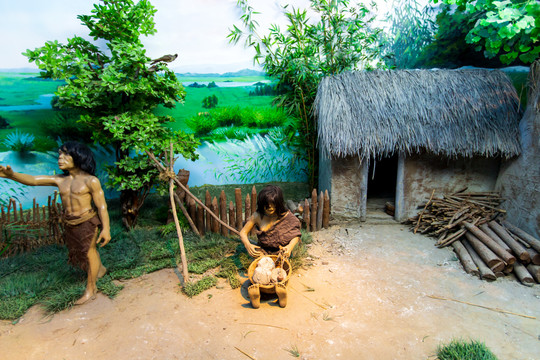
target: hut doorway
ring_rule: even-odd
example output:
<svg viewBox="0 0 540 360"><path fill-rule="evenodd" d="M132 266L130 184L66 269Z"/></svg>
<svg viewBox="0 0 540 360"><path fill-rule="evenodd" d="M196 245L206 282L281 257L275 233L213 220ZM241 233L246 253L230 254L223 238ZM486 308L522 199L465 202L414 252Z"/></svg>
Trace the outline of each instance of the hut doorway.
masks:
<svg viewBox="0 0 540 360"><path fill-rule="evenodd" d="M389 157L385 157L377 160L371 158L369 165L367 188L367 215L374 212L385 212L385 203L395 204L398 167L398 155L394 155Z"/></svg>

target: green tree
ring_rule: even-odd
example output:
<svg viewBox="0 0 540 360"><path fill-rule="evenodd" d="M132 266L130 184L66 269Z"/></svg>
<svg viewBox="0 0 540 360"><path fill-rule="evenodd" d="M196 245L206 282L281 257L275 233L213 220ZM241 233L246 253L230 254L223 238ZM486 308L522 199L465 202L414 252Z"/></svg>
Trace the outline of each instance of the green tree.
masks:
<svg viewBox="0 0 540 360"><path fill-rule="evenodd" d="M218 104L218 99L216 95L214 94L203 98L202 103L203 108L212 109L210 108L215 108Z"/></svg>
<svg viewBox="0 0 540 360"><path fill-rule="evenodd" d="M391 10L385 21L388 25L387 30L381 32L381 43L386 56L383 57L388 67L401 69L408 68L413 68L417 66L418 58L422 50L433 41L436 29L433 17L434 8L427 6L423 7L417 0L394 0L390 6Z"/></svg>
<svg viewBox="0 0 540 360"><path fill-rule="evenodd" d="M252 47L255 51L254 61L262 64L267 75L277 80L278 94L275 99L275 104L286 109L295 120L288 128L288 138L293 147L298 149L297 156L305 157L308 163L309 181L311 188L316 185L318 169L317 134L317 125L312 110L319 82L325 76L337 74L350 70L370 69L383 65L380 61L380 50L376 42L380 31L373 24L374 18L368 8L362 4L353 5L347 0L310 0L310 11L314 13L317 20L308 19L307 10L299 10L289 6L283 8L288 23L283 32L278 25L271 25L266 36L260 33L258 24L254 17L256 13L246 0L238 0L237 4L243 13L241 17L243 29L234 25L228 36L232 43L237 43L244 38L246 47Z"/></svg>
<svg viewBox="0 0 540 360"><path fill-rule="evenodd" d="M140 208L157 178L158 174L143 151L149 150L158 156L169 149L167 144L173 144L173 150L190 159L196 159L194 150L198 143L194 138L179 131L174 132L166 126L171 117L155 116L152 111L160 104L170 109L185 98L185 92L174 73L167 68L167 63L175 59L176 55L166 55L153 61L147 56L140 37L155 34L154 15L156 11L149 1L141 0L136 3L131 0L103 0L101 4L94 5L91 15L79 15L78 19L89 29L89 34L94 43L78 36L68 39L66 44L48 40L43 47L23 53L42 70L42 77L64 80L66 84L56 91L59 106L75 109L82 114L79 121L93 129L93 139L103 145L112 145L116 155L115 166L108 168L110 186L120 191L122 218L125 226L130 228L135 225Z"/></svg>
<svg viewBox="0 0 540 360"><path fill-rule="evenodd" d="M476 50L484 50L485 56L490 59L498 55L502 63L509 64L519 58L524 63L531 63L539 57L540 51L540 2L536 0L506 0L502 1L490 0L441 0L447 4L456 4L458 10L467 12L476 15L474 26L467 34L466 38L467 42L476 45ZM434 4L440 0L433 0Z"/></svg>

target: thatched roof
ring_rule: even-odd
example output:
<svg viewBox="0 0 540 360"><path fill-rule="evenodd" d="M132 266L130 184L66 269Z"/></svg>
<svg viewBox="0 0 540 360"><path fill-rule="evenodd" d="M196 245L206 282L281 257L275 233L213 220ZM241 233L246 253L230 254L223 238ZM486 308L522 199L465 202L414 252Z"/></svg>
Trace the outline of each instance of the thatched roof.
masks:
<svg viewBox="0 0 540 360"><path fill-rule="evenodd" d="M518 95L509 78L502 71L492 70L469 69L465 70L409 70L354 72L324 78L319 86L314 108L318 123L319 145L327 156L338 157L357 155L363 158L378 157L400 152L408 154L424 151L451 157L463 156L470 157L474 155L511 157L519 154L518 125L520 119Z"/></svg>

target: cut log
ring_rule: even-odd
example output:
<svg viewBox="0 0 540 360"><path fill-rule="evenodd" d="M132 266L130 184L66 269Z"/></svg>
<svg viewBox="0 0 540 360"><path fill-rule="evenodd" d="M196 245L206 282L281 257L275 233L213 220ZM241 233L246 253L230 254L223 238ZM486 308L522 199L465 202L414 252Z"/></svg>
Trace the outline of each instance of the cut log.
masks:
<svg viewBox="0 0 540 360"><path fill-rule="evenodd" d="M467 250L478 269L480 273L480 277L483 279L490 280L496 280L497 278L496 276L490 268L488 268L484 262L476 252L473 248L468 241L462 241L462 242L464 246Z"/></svg>
<svg viewBox="0 0 540 360"><path fill-rule="evenodd" d="M494 221L489 221L489 226L512 250L515 255L524 263L530 263L530 256L523 246L517 242L507 232L501 225Z"/></svg>
<svg viewBox="0 0 540 360"><path fill-rule="evenodd" d="M297 207L295 203L291 200L289 198L286 202L287 208L293 213L295 213L297 211Z"/></svg>
<svg viewBox="0 0 540 360"><path fill-rule="evenodd" d="M536 280L537 283L540 283L540 266L531 264L530 263L527 267L528 272L530 273L532 277Z"/></svg>
<svg viewBox="0 0 540 360"><path fill-rule="evenodd" d="M475 237L481 241L500 258L507 264L512 264L516 261L515 257L496 242L485 233L477 227L467 222L463 222L463 224L467 230L469 230Z"/></svg>
<svg viewBox="0 0 540 360"><path fill-rule="evenodd" d="M530 255L531 263L534 265L540 265L540 255L535 249L531 248L526 248L526 250L529 254Z"/></svg>
<svg viewBox="0 0 540 360"><path fill-rule="evenodd" d="M489 268L494 272L498 272L502 271L505 267L505 263L494 253L483 243L471 233L467 232L465 235L468 241L472 246L476 252Z"/></svg>
<svg viewBox="0 0 540 360"><path fill-rule="evenodd" d="M478 226L482 231L496 242L508 252L511 252L511 250L505 242L491 229L487 223L482 224Z"/></svg>
<svg viewBox="0 0 540 360"><path fill-rule="evenodd" d="M477 267L466 248L464 246L460 241L455 241L452 245L456 254L463 266L465 271L469 274L479 276L479 272Z"/></svg>
<svg viewBox="0 0 540 360"><path fill-rule="evenodd" d="M514 273L518 278L522 284L528 286L533 286L535 282L535 281L525 266L518 262L517 261L514 265Z"/></svg>
<svg viewBox="0 0 540 360"><path fill-rule="evenodd" d="M517 227L505 220L505 221L502 222L504 226L516 235L526 242L538 252L540 253L540 240L536 239L536 238Z"/></svg>
<svg viewBox="0 0 540 360"><path fill-rule="evenodd" d="M329 197L328 190L325 190L324 200L323 213L323 228L328 228L329 224L330 206L330 201Z"/></svg>

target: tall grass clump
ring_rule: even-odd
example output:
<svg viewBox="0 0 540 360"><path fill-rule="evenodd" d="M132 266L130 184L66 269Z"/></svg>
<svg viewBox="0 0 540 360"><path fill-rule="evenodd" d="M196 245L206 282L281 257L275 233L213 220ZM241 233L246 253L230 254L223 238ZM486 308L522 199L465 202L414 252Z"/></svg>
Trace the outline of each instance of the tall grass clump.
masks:
<svg viewBox="0 0 540 360"><path fill-rule="evenodd" d="M484 343L473 340L468 341L462 340L453 340L448 344L437 347L437 355L439 360L497 360L497 357L488 349Z"/></svg>
<svg viewBox="0 0 540 360"><path fill-rule="evenodd" d="M211 137L214 140L226 138L240 138L233 131L227 129L259 129L250 133L254 133L267 132L269 128L280 127L284 126L289 120L288 116L280 109L271 107L245 107L236 106L232 107L223 107L212 109L207 112L201 112L185 121L189 127L198 137L205 138ZM225 130L218 131L222 128L226 128L228 132L226 135ZM251 132L243 130L241 130L247 134Z"/></svg>
<svg viewBox="0 0 540 360"><path fill-rule="evenodd" d="M216 179L224 178L230 183L278 182L305 182L307 178L307 165L305 161L299 158L291 148L286 145L283 132L275 131L264 137L258 134L252 136L248 136L243 140L232 139L225 143L211 142L206 142L210 149L219 155L227 165L221 170L215 172Z"/></svg>
<svg viewBox="0 0 540 360"><path fill-rule="evenodd" d="M33 149L34 145L35 136L31 134L27 133L22 133L17 130L7 135L3 142L6 147L12 151L14 151L22 153L30 151Z"/></svg>

